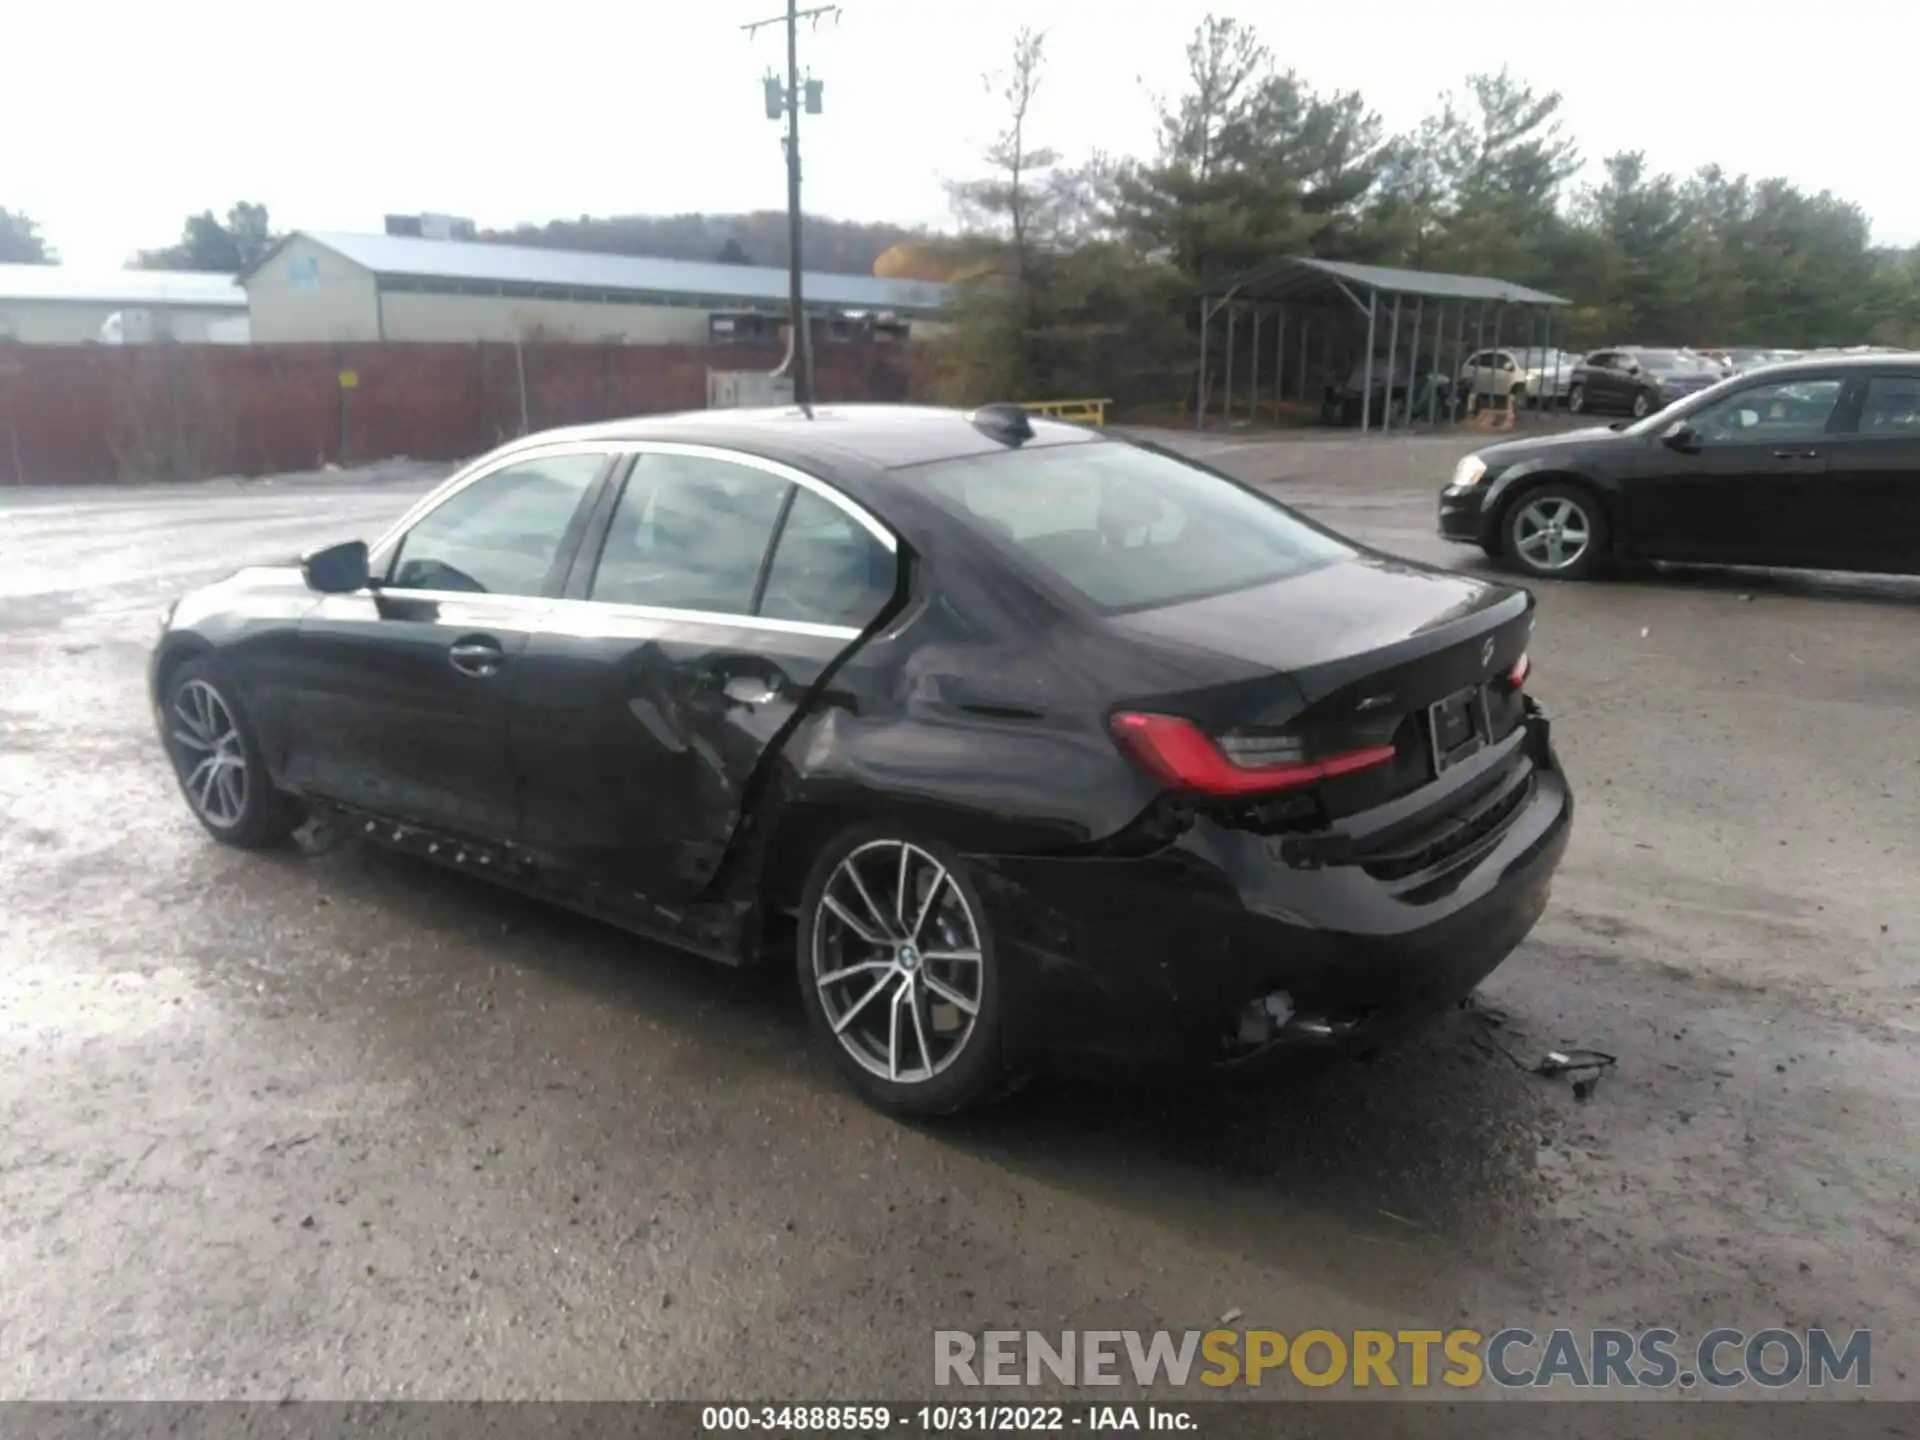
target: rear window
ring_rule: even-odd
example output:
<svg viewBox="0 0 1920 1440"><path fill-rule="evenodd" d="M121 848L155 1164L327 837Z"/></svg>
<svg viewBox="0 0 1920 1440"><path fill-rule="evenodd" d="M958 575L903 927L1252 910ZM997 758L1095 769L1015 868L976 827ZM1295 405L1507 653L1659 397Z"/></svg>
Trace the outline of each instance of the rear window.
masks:
<svg viewBox="0 0 1920 1440"><path fill-rule="evenodd" d="M1121 443L1099 442L1003 452L924 466L917 473L942 503L974 528L993 537L1099 610L1110 613L1157 607L1279 580L1354 554L1352 549L1253 493L1180 460Z"/></svg>

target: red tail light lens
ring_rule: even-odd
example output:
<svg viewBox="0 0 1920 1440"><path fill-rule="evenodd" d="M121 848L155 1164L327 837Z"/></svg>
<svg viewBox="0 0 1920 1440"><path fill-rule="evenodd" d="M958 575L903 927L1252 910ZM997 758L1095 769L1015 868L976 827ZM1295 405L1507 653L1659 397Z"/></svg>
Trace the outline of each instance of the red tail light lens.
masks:
<svg viewBox="0 0 1920 1440"><path fill-rule="evenodd" d="M1507 685L1514 690L1522 689L1531 672L1530 658L1524 652L1515 663L1507 676Z"/></svg>
<svg viewBox="0 0 1920 1440"><path fill-rule="evenodd" d="M1147 771L1170 786L1218 797L1242 796L1302 787L1391 761L1396 753L1392 745L1380 745L1308 761L1261 765L1234 764L1192 721L1177 717L1137 713L1116 714L1111 725L1118 743Z"/></svg>

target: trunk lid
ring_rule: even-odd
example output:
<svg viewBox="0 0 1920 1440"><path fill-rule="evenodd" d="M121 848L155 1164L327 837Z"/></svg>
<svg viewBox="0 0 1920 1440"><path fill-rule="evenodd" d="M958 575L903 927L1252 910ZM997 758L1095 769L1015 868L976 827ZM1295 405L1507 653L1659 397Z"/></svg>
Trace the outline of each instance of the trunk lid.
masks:
<svg viewBox="0 0 1920 1440"><path fill-rule="evenodd" d="M1532 622L1533 597L1522 589L1365 554L1266 585L1120 617L1113 622L1134 637L1160 648L1207 652L1230 663L1218 681L1201 688L1128 703L1190 718L1243 764L1294 757L1316 760L1391 744L1394 760L1323 782L1321 820L1349 814L1412 792L1440 778L1447 756L1438 755L1431 706L1463 694L1483 742L1503 739L1520 715L1519 697L1504 680L1526 650Z"/></svg>

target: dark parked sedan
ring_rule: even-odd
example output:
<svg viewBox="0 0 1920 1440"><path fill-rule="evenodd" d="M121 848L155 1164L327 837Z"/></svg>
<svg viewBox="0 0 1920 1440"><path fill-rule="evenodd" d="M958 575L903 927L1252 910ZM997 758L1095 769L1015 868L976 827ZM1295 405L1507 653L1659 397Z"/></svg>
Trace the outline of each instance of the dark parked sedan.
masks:
<svg viewBox="0 0 1920 1440"><path fill-rule="evenodd" d="M1920 575L1920 355L1862 355L1779 364L1729 380L1638 423L1499 444L1463 459L1438 502L1441 534L1475 544L1536 576L1581 579L1611 556Z"/></svg>
<svg viewBox="0 0 1920 1440"><path fill-rule="evenodd" d="M1233 481L1172 454L994 406L975 413L858 407L816 412L710 412L538 435L475 463L415 507L385 536L242 572L176 602L151 661L154 714L188 804L215 839L251 847L283 838L302 812L731 964L790 948L812 1022L854 1084L880 1104L917 1114L953 1111L1042 1061L1232 1063L1291 1046L1369 1045L1459 998L1513 950L1544 908L1573 809L1541 714L1524 693L1532 602L1527 592L1368 554Z"/></svg>
<svg viewBox="0 0 1920 1440"><path fill-rule="evenodd" d="M1593 351L1577 364L1569 380L1568 408L1575 413L1603 411L1626 412L1639 419L1669 404L1708 387L1724 377L1724 367L1706 357L1684 350L1633 347Z"/></svg>

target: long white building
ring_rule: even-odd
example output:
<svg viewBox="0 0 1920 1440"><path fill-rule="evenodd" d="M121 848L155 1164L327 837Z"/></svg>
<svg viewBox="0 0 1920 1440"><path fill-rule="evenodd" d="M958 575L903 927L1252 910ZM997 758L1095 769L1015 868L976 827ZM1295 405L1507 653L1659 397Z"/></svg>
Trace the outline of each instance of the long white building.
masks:
<svg viewBox="0 0 1920 1440"><path fill-rule="evenodd" d="M191 343L244 338L248 302L246 292L228 275L146 270L88 270L56 265L0 264L0 342L35 344L133 343L170 340Z"/></svg>
<svg viewBox="0 0 1920 1440"><path fill-rule="evenodd" d="M420 341L449 342L536 340L612 343L703 343L713 337L713 316L786 315L789 277L785 269L645 258L416 236L297 231L238 278L246 291L255 343ZM945 305L950 287L933 283L836 274L807 274L803 281L810 314L884 316L911 323L934 321Z"/></svg>

